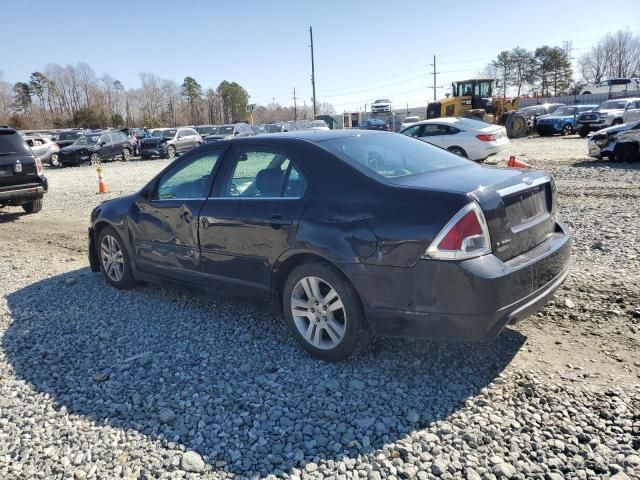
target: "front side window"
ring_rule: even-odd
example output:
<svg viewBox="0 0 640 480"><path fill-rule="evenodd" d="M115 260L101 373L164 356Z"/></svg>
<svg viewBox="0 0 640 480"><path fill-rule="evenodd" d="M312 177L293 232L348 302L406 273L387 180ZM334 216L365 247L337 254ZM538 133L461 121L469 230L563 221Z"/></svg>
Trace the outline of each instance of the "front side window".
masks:
<svg viewBox="0 0 640 480"><path fill-rule="evenodd" d="M106 134L99 137L98 144L107 145L111 143L111 140L109 134Z"/></svg>
<svg viewBox="0 0 640 480"><path fill-rule="evenodd" d="M427 124L423 126L423 130L420 136L424 137L431 136L437 136L444 135L448 134L448 130L445 125L437 124Z"/></svg>
<svg viewBox="0 0 640 480"><path fill-rule="evenodd" d="M205 198L207 195L206 189L209 178L220 156L220 150L216 151L203 153L181 165L175 169L169 171L160 179L155 197L156 200L186 199L194 199Z"/></svg>
<svg viewBox="0 0 640 480"><path fill-rule="evenodd" d="M221 197L255 198L301 197L306 189L306 181L299 171L294 166L286 154L268 150L238 152L232 162L233 173L222 190Z"/></svg>

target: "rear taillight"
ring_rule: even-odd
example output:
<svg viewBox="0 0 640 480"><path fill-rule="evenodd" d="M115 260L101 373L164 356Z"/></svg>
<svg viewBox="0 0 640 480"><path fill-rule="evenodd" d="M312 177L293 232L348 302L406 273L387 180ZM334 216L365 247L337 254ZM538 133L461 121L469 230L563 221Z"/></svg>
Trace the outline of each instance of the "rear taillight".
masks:
<svg viewBox="0 0 640 480"><path fill-rule="evenodd" d="M447 260L467 259L491 253L491 244L487 225L481 209L476 202L469 204L459 211L448 223L433 241L425 253L425 257Z"/></svg>
<svg viewBox="0 0 640 480"><path fill-rule="evenodd" d="M497 140L497 135L495 134L478 134L480 135L476 135L476 138L481 141L493 141Z"/></svg>
<svg viewBox="0 0 640 480"><path fill-rule="evenodd" d="M35 159L36 171L36 172L38 176L42 176L44 173L42 162L36 157Z"/></svg>

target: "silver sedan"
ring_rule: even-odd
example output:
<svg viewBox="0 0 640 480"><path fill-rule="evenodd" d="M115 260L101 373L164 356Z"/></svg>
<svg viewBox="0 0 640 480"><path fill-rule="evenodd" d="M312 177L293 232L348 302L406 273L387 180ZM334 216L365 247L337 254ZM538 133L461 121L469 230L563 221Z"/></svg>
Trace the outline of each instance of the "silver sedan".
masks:
<svg viewBox="0 0 640 480"><path fill-rule="evenodd" d="M43 164L46 163L54 167L60 166L58 158L60 148L57 144L48 138L43 136L29 136L25 137L25 141L31 149L33 153Z"/></svg>

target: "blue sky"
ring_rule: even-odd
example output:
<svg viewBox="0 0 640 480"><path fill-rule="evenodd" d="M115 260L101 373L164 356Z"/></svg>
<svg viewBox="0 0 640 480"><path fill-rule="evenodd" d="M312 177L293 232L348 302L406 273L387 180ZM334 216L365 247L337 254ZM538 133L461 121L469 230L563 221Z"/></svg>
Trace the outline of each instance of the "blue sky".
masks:
<svg viewBox="0 0 640 480"><path fill-rule="evenodd" d="M640 35L640 0L616 0L608 11L601 0L516 2L459 0L455 2L352 0L276 1L132 1L114 0L102 2L66 0L57 2L36 0L4 3L1 37L4 46L0 62L3 79L13 82L27 79L31 72L44 69L47 63L74 64L84 60L99 74L106 72L129 87L139 87L139 72L152 72L180 83L189 74L205 87L216 87L221 80L237 81L251 93L251 102L292 104L293 86L301 102L311 98L308 26L313 25L316 63L317 99L332 103L338 111L359 109L376 98L390 98L398 105L420 105L432 98L430 66L435 53L438 65L438 85L448 85L452 80L475 76L499 51L519 46L532 49L543 44L561 45L564 40L572 40L574 58L581 55L605 33L627 27Z"/></svg>

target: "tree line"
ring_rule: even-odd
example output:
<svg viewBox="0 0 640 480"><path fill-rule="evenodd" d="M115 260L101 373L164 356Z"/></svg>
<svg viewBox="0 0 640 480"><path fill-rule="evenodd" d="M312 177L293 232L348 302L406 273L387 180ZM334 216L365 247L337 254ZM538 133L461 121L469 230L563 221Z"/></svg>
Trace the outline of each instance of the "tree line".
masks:
<svg viewBox="0 0 640 480"><path fill-rule="evenodd" d="M137 126L159 127L192 124L223 124L247 119L248 92L236 82L223 81L215 88L205 88L191 76L187 76L181 85L152 73L140 73L140 88L126 88L123 83L106 73L98 76L92 68L83 61L74 66L50 64L42 71L33 72L27 80L11 84L2 80L0 71L0 124L7 124L20 128L48 128L83 127L87 128Z"/></svg>
<svg viewBox="0 0 640 480"><path fill-rule="evenodd" d="M560 47L544 45L533 50L518 47L500 52L485 68L480 74L496 78L497 95L510 95L553 96L578 94L587 83L597 83L610 78L619 78L640 77L640 36L632 34L628 29L606 35L578 60L582 79L575 79L569 52Z"/></svg>

